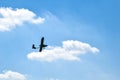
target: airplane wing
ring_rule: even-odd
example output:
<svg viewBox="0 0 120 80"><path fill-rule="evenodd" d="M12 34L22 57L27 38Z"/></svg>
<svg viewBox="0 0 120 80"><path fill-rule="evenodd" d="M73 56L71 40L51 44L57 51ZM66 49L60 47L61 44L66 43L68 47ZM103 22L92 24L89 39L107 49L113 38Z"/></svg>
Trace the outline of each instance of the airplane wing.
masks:
<svg viewBox="0 0 120 80"><path fill-rule="evenodd" d="M41 52L43 47L44 40L44 36L43 38L42 36L41 41L39 52Z"/></svg>
<svg viewBox="0 0 120 80"><path fill-rule="evenodd" d="M40 52L42 51L42 46L40 45L39 53Z"/></svg>

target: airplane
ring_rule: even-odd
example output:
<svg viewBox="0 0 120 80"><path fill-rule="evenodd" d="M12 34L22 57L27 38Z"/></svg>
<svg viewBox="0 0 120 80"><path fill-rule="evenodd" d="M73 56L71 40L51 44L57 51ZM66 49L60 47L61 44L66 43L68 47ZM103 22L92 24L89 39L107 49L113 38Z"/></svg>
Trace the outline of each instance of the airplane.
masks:
<svg viewBox="0 0 120 80"><path fill-rule="evenodd" d="M42 49L48 46L49 45L45 45L44 42L44 37L42 37L41 40L41 45L40 43L39 47L35 47L34 43L32 46L32 49L36 49L39 48L39 52L42 52Z"/></svg>

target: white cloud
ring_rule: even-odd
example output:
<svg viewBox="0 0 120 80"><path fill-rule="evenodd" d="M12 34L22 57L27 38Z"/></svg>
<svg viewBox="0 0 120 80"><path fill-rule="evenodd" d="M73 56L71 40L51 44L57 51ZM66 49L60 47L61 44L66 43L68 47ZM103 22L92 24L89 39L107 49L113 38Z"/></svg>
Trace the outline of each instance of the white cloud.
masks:
<svg viewBox="0 0 120 80"><path fill-rule="evenodd" d="M21 8L23 9L17 9L19 8L14 9L10 8L6 8L2 7L1 9L0 7L0 31L8 31L17 26L20 25L24 24L26 22L30 23L35 24L43 23L45 19L40 17L37 17L36 14L31 11L27 9Z"/></svg>
<svg viewBox="0 0 120 80"><path fill-rule="evenodd" d="M2 74L0 74L0 80L26 80L25 74L24 76L23 74L16 72L11 71L7 71Z"/></svg>
<svg viewBox="0 0 120 80"><path fill-rule="evenodd" d="M95 53L99 52L99 49L96 48L91 46L87 43L84 43L79 41L67 40L68 41L63 41L62 46L62 47L57 46L55 47L50 46L46 49L41 52L32 52L27 55L28 59L34 60L43 61L51 62L59 59L66 60L72 60L70 61L76 60L80 60L79 55L82 55L88 53Z"/></svg>
<svg viewBox="0 0 120 80"><path fill-rule="evenodd" d="M49 80L60 80L56 78L49 78L51 79L46 79Z"/></svg>

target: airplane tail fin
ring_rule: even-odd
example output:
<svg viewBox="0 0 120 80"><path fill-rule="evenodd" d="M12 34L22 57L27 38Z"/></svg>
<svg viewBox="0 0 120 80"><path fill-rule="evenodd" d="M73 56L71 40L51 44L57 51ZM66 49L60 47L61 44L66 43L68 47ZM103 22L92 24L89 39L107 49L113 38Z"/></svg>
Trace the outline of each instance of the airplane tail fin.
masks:
<svg viewBox="0 0 120 80"><path fill-rule="evenodd" d="M35 45L33 43L32 48L32 49L36 49Z"/></svg>

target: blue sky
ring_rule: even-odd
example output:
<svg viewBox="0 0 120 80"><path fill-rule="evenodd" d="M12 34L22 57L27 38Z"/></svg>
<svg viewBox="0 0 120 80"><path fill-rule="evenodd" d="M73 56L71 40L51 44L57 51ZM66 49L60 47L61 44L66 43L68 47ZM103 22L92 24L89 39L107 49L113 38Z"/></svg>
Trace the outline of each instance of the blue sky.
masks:
<svg viewBox="0 0 120 80"><path fill-rule="evenodd" d="M4 0L0 0L0 80L89 80L120 80L120 60L119 56L120 56L119 52L120 48L120 39L119 41L120 34L119 30L120 30L119 26L120 16L120 1L118 0L63 0L16 0L18 1L10 0L6 1ZM39 45L42 36L46 37L45 38L45 43L49 46L40 53L36 50L31 49L31 45L34 43L36 46Z"/></svg>

